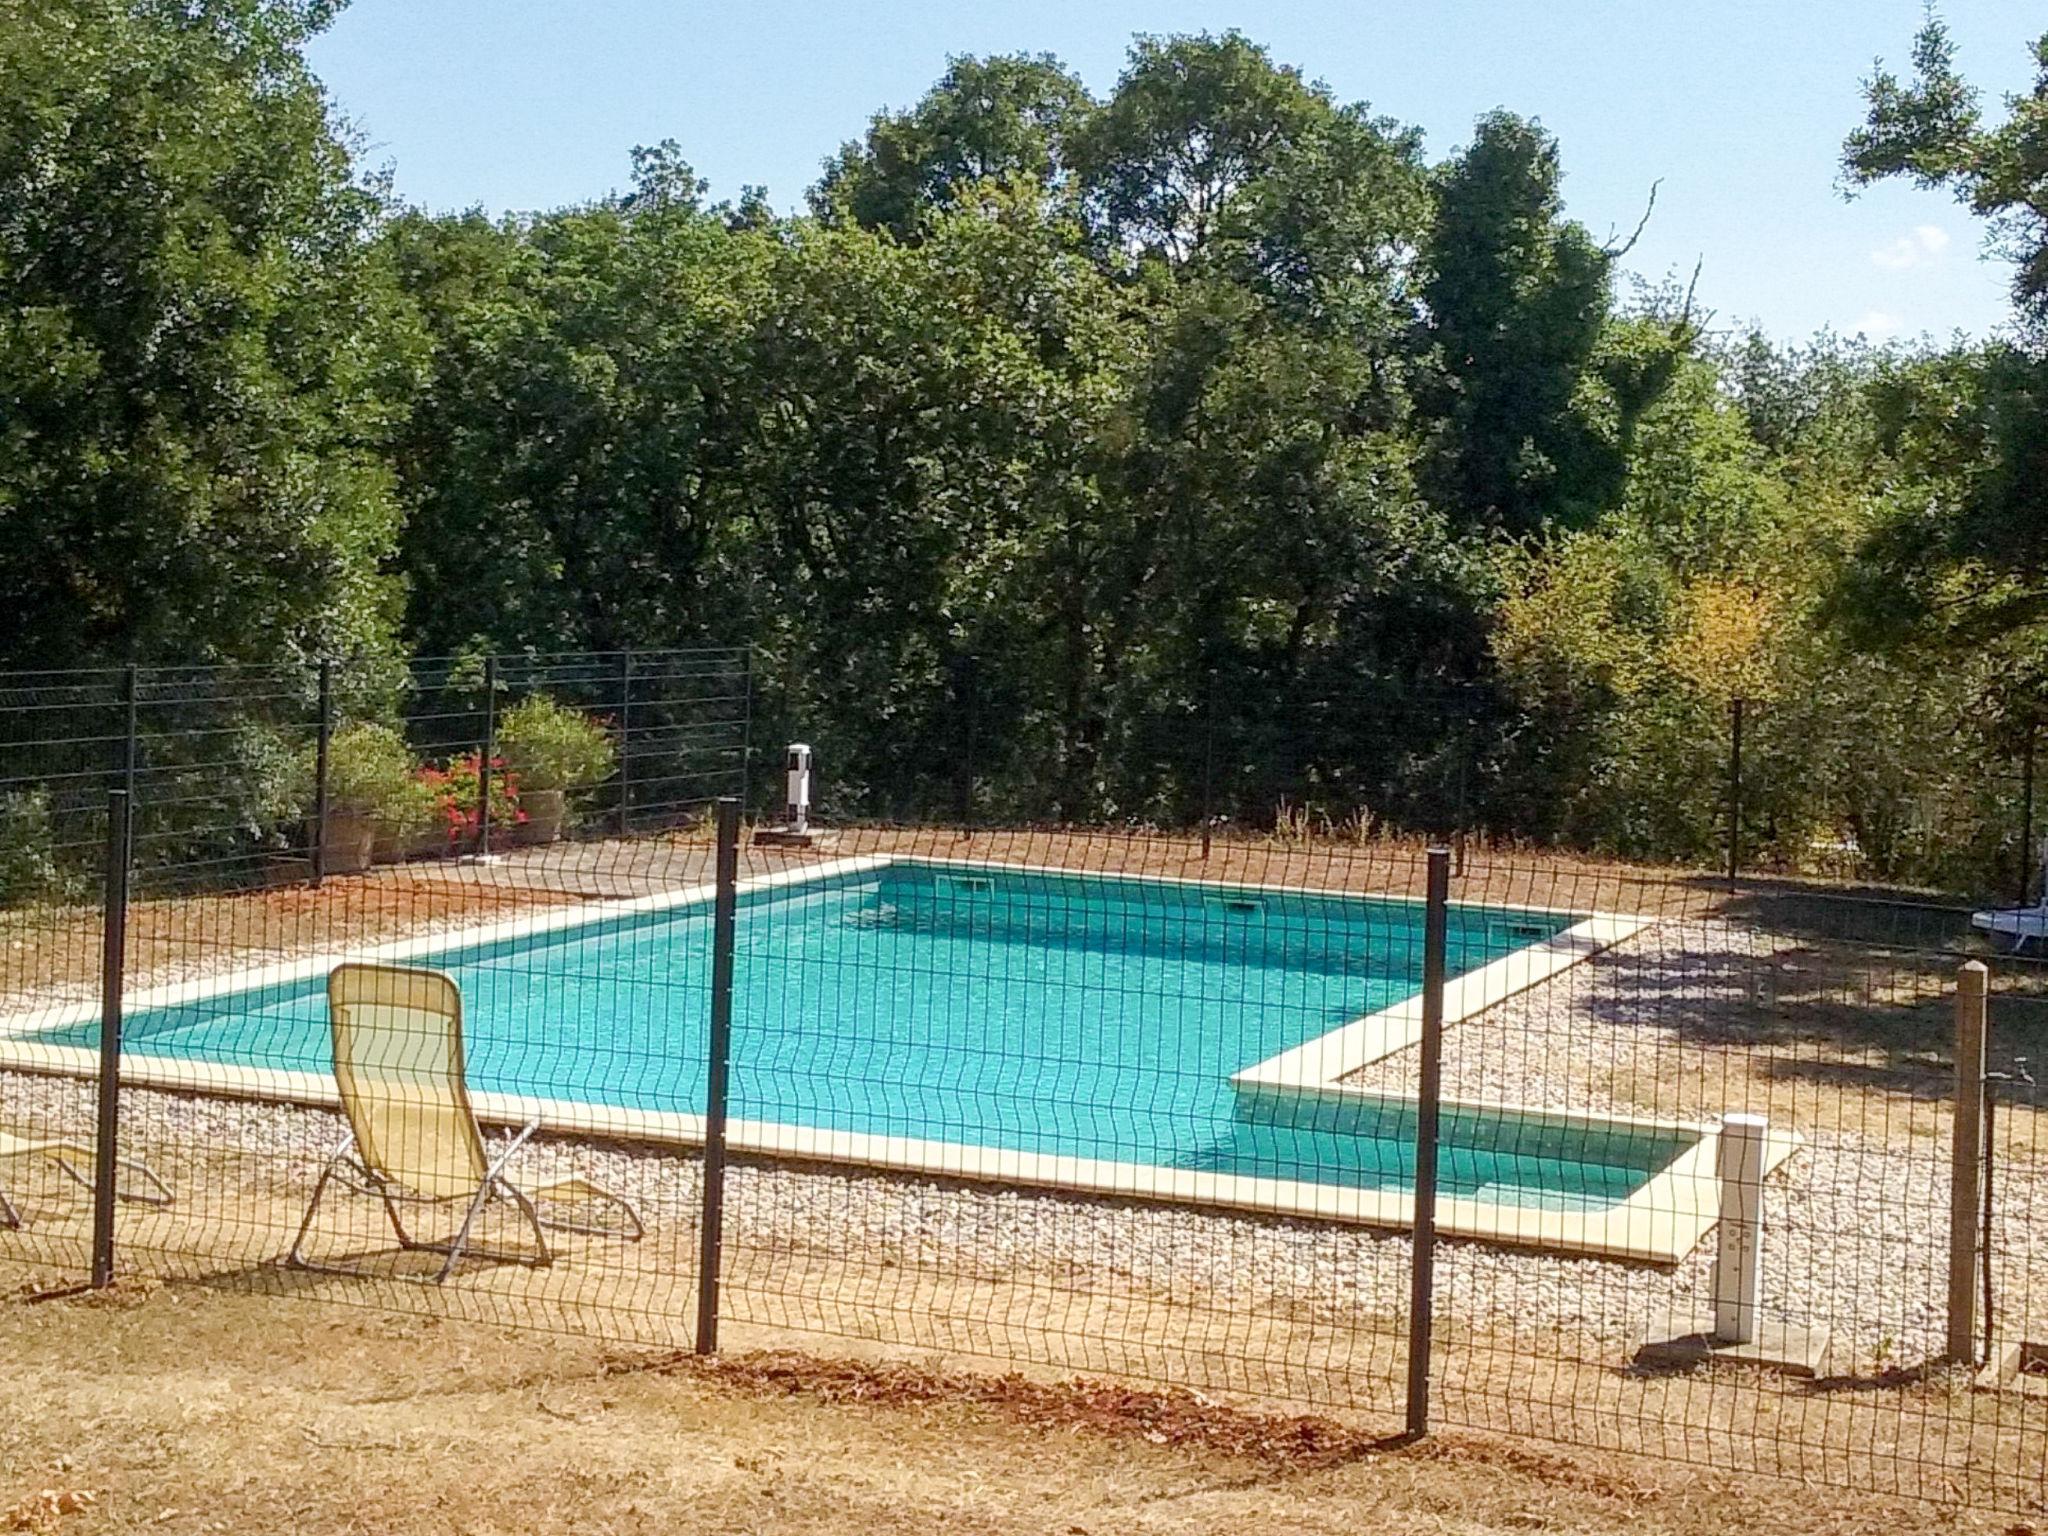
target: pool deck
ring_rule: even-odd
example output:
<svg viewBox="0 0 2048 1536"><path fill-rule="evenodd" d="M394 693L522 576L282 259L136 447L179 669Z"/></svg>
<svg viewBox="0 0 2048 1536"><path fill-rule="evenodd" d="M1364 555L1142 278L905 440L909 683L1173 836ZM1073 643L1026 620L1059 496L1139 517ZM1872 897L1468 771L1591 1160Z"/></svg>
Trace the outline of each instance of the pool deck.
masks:
<svg viewBox="0 0 2048 1536"><path fill-rule="evenodd" d="M1400 1229L1413 1225L1413 1197L1406 1193L744 1120L727 1125L730 1151L777 1160L853 1164L932 1176ZM1472 1111L1597 1130L1636 1129L1694 1139L1688 1149L1623 1202L1583 1213L1444 1196L1437 1203L1437 1229L1448 1236L1638 1262L1676 1264L1718 1221L1718 1128L1710 1124L1534 1110L1512 1105L1444 1101L1447 1112ZM309 980L344 960L407 961L445 951L711 901L710 884L640 890L639 871L608 864L590 869L586 891L634 889L485 925L298 958L132 992L126 1006L141 1010ZM1421 1033L1419 997L1356 1020L1232 1075L1238 1091L1346 1101L1413 1102L1344 1085L1337 1079L1415 1044ZM1446 984L1445 1024L1455 1024L1549 979L1649 926L1648 919L1599 914ZM487 1123L517 1127L537 1120L551 1133L691 1149L704 1142L703 1116L477 1091L473 1107ZM329 1075L124 1053L121 1079L140 1087L333 1109L339 1102ZM0 1068L82 1079L98 1077L97 1051L39 1042L34 1036L93 1022L98 1006L0 1013ZM992 861L883 853L789 864L741 881L742 895L901 864L989 868ZM1797 1150L1798 1136L1774 1130L1767 1145L1766 1173ZM1246 889L1245 882L1135 877L1187 886ZM1019 872L1074 873L1063 869L1006 862L992 866Z"/></svg>

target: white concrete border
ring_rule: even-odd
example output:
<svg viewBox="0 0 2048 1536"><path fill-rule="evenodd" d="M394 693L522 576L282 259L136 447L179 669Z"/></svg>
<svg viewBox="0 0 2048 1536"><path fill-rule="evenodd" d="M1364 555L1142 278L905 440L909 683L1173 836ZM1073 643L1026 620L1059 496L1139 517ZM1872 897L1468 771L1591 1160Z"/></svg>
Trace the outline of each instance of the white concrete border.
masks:
<svg viewBox="0 0 2048 1536"><path fill-rule="evenodd" d="M1215 1172L737 1119L727 1127L731 1150L772 1158L854 1164L921 1174L1401 1229L1414 1222L1411 1193ZM1586 1213L1453 1198L1438 1201L1438 1230L1450 1236L1670 1264L1690 1251L1718 1219L1717 1128L1680 1122L1543 1111L1502 1104L1445 1101L1445 1112L1495 1114L1604 1132L1632 1128L1700 1139L1625 1201ZM310 980L344 960L402 961L711 901L714 888L700 885L646 897L582 903L467 930L445 931L144 989L128 995L130 1008L153 1009ZM1399 1103L1403 1098L1345 1088L1333 1080L1410 1043L1419 1032L1419 998L1359 1019L1232 1076L1239 1092ZM1446 987L1446 1023L1468 1017L1649 926L1647 920L1600 915L1452 981ZM137 1087L339 1110L332 1079L322 1074L124 1053L121 1080ZM548 1130L666 1146L701 1146L703 1116L475 1091L472 1105L487 1123L515 1126L539 1118ZM1 1014L0 1068L84 1079L98 1076L97 1051L35 1039L97 1019L98 1005L85 1003L56 1015ZM740 895L817 882L901 864L1087 877L1092 871L876 853L803 866L742 881ZM1108 879L1340 898L1356 893L1159 877L1106 875ZM1766 1170L1787 1158L1800 1139L1772 1132Z"/></svg>
<svg viewBox="0 0 2048 1536"><path fill-rule="evenodd" d="M1422 1036L1422 1001L1417 995L1348 1023L1233 1074L1232 1085L1239 1088L1321 1088L1391 1054L1416 1044ZM1447 982L1444 988L1444 1025L1452 1026L1544 981L1651 926L1651 919L1596 915Z"/></svg>

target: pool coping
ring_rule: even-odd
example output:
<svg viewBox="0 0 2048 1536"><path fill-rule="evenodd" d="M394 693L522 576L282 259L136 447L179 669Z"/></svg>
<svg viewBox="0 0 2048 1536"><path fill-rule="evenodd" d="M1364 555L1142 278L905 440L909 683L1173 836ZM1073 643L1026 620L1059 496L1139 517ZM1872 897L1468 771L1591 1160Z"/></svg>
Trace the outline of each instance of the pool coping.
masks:
<svg viewBox="0 0 2048 1536"><path fill-rule="evenodd" d="M1413 1227L1413 1193L997 1148L929 1139L735 1119L727 1124L729 1150L791 1161L849 1164L942 1177L1397 1229ZM1475 1100L1443 1100L1445 1114L1477 1113L1593 1129L1632 1128L1698 1140L1627 1199L1585 1213L1441 1196L1436 1227L1444 1235L1614 1259L1667 1264L1681 1260L1718 1221L1718 1128L1712 1124L1530 1108ZM392 961L708 902L716 891L708 883L649 896L572 904L540 914L167 983L128 994L127 1006L144 1009L310 980L346 959ZM1415 1097L1346 1087L1334 1079L1419 1038L1419 1000L1411 999L1338 1028L1231 1076L1237 1090L1402 1106ZM501 1127L539 1120L550 1134L576 1134L664 1146L699 1147L704 1141L703 1115L473 1090L470 1099L480 1119ZM339 1110L330 1075L123 1053L121 1080L136 1087ZM1500 969L1514 954L1446 985L1446 1024L1471 1016L1599 951L1585 946L1598 936L1638 932L1651 921L1601 914L1553 937L1553 945L1591 924L1604 924L1519 981ZM51 1015L39 1011L27 1034L0 1039L0 1068L89 1080L99 1075L96 1049L38 1043L33 1036L94 1021L99 1004L85 1003ZM1088 873L992 861L877 854L830 860L749 878L738 885L742 895L906 864L1075 875ZM1171 884L1342 897L1356 893L1134 875ZM1766 1139L1765 1172L1775 1169L1802 1143L1796 1134L1774 1129ZM1353 1065L1320 1077L1325 1048ZM18 1014L0 1015L0 1032L22 1027Z"/></svg>
<svg viewBox="0 0 2048 1536"><path fill-rule="evenodd" d="M1418 1043L1422 1036L1422 1000L1419 994L1344 1024L1232 1074L1232 1087L1243 1089L1319 1088L1329 1086L1369 1065ZM1588 916L1568 928L1444 983L1442 1022L1447 1029L1547 980L1652 927L1652 919L1599 914Z"/></svg>

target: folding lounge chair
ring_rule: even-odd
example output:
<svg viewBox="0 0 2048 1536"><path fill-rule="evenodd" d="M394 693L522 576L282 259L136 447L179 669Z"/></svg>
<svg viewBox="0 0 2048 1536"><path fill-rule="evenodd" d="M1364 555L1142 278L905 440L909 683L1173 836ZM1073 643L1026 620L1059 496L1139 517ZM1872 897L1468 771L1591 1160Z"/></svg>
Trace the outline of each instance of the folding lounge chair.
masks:
<svg viewBox="0 0 2048 1536"><path fill-rule="evenodd" d="M94 1149L87 1143L59 1138L33 1138L0 1131L0 1164L37 1159L48 1160L73 1182L88 1190L93 1188ZM144 1164L130 1159L117 1159L117 1167L143 1182L144 1190L116 1190L119 1199L163 1208L173 1203L173 1194L167 1185ZM0 1228L19 1229L24 1219L4 1188L0 1186Z"/></svg>
<svg viewBox="0 0 2048 1536"><path fill-rule="evenodd" d="M402 1248L444 1254L435 1284L446 1280L464 1256L542 1266L552 1263L547 1230L639 1239L645 1229L627 1200L578 1175L527 1191L514 1184L506 1170L541 1125L532 1120L495 1153L486 1144L467 1095L460 989L450 976L431 970L347 962L332 970L328 990L336 1083L349 1128L323 1170L285 1263L290 1267L356 1275L357 1270L310 1261L302 1250L323 1196L337 1178L353 1192L378 1196ZM471 1247L471 1230L487 1206L499 1200L514 1204L532 1231L536 1251L520 1254ZM460 1226L447 1242L424 1241L410 1233L400 1210L404 1205L451 1206L463 1204ZM612 1223L583 1224L543 1218L539 1203L561 1196L579 1197L609 1208L617 1218Z"/></svg>

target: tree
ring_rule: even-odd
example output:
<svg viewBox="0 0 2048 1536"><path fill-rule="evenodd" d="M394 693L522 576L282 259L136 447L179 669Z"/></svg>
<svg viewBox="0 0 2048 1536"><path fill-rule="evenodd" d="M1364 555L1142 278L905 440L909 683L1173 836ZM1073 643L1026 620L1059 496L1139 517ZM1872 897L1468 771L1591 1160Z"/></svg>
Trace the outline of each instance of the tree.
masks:
<svg viewBox="0 0 2048 1536"><path fill-rule="evenodd" d="M1051 55L1019 55L953 58L945 75L913 110L876 115L862 140L847 143L826 163L824 176L809 194L812 209L822 221L889 230L901 239L916 239L920 225L934 213L952 210L979 183L996 180L1023 181L1052 194L1065 180L1067 144L1093 105L1084 85Z"/></svg>
<svg viewBox="0 0 2048 1536"><path fill-rule="evenodd" d="M1175 263L1191 258L1220 230L1235 200L1253 187L1334 113L1327 91L1304 82L1297 71L1274 66L1267 52L1233 30L1221 36L1139 37L1111 100L1088 120L1073 149L1075 163L1090 204L1112 242L1123 249L1154 252Z"/></svg>
<svg viewBox="0 0 2048 1536"><path fill-rule="evenodd" d="M1957 73L1953 43L1940 17L1931 15L1914 41L1914 78L1904 85L1879 62L1864 88L1869 111L1864 125L1848 134L1843 151L1843 169L1852 188L1902 176L1927 189L1948 189L1976 215L1991 221L1995 249L2015 264L2014 296L2023 314L2036 324L2048 319L2048 32L2032 45L2037 78L2030 94L2009 98L2005 122L1987 128L1983 123L1979 93Z"/></svg>
<svg viewBox="0 0 2048 1536"><path fill-rule="evenodd" d="M1923 358L1892 358L1877 374L1870 391L1884 476L1856 560L1844 569L1832 612L1861 643L1887 650L1928 642L1953 648L2004 645L2040 689L2048 676L2048 493L2048 365L2024 348L1996 342Z"/></svg>
<svg viewBox="0 0 2048 1536"><path fill-rule="evenodd" d="M1519 535L1553 524L1583 524L1612 496L1618 467L1592 440L1575 402L1609 315L1612 253L1596 244L1580 225L1562 218L1558 146L1538 125L1498 111L1480 119L1471 145L1439 174L1435 219L1422 254L1426 334L1435 351L1437 370L1422 398L1439 427L1430 488L1456 525L1489 525Z"/></svg>
<svg viewBox="0 0 2048 1536"><path fill-rule="evenodd" d="M399 509L384 451L415 381L417 340L372 234L384 210L379 190L363 184L299 48L337 7L301 0L0 0L0 432L0 657L16 665L52 666L116 658L269 662L387 648L397 613L397 584L382 570L397 535Z"/></svg>
<svg viewBox="0 0 2048 1536"><path fill-rule="evenodd" d="M1879 394L1888 456L1906 473L1885 498L1884 510L1842 586L1834 610L1864 642L1892 647L1928 636L1963 648L2007 641L2027 654L2037 700L2048 686L2048 474L2048 34L2033 45L2037 74L2032 92L2008 100L2005 121L1986 126L1978 93L1957 71L1952 42L1940 18L1931 16L1915 39L1913 78L1905 84L1879 64L1864 86L1869 115L1845 141L1842 165L1852 188L1899 176L1929 188L1945 188L1991 225L1993 248L2014 264L2015 337L1978 350L1889 369Z"/></svg>
<svg viewBox="0 0 2048 1536"><path fill-rule="evenodd" d="M776 235L699 206L702 184L670 146L640 153L635 191L622 198L521 222L409 215L393 223L385 244L432 337L432 365L396 454L410 506L401 559L412 584L407 635L421 650L618 648L731 642L746 634L750 614L740 553L748 496L740 475L749 414L742 381Z"/></svg>
<svg viewBox="0 0 2048 1536"><path fill-rule="evenodd" d="M1123 298L1093 264L1072 221L1048 215L1031 187L989 188L988 205L935 216L915 247L857 228L800 228L777 254L773 301L752 338L748 395L755 423L748 457L759 561L774 589L773 616L763 627L765 681L806 718L808 737L837 752L867 809L904 812L953 776L948 763L964 745L965 668L987 653L976 687L1009 711L981 745L992 770L1044 731L1068 685L1066 627L1092 618L1081 591L1094 572L1067 563L1077 548L1094 553L1094 457L1129 336ZM1017 773L1027 783L1044 765L1025 760Z"/></svg>

